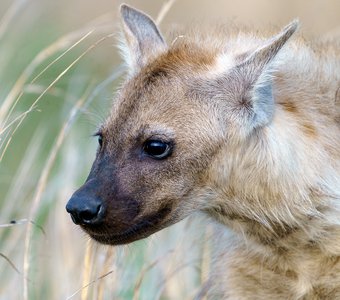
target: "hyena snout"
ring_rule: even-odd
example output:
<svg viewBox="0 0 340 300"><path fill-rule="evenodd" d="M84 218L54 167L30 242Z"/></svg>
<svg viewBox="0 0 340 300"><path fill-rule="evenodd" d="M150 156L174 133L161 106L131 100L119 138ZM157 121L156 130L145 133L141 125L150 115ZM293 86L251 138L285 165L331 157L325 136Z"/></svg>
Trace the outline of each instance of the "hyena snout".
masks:
<svg viewBox="0 0 340 300"><path fill-rule="evenodd" d="M99 196L92 193L91 180L86 183L77 191L73 194L71 198L66 205L66 209L68 213L70 213L73 222L78 225L100 225L104 220L105 212L105 208L104 204L102 200Z"/></svg>

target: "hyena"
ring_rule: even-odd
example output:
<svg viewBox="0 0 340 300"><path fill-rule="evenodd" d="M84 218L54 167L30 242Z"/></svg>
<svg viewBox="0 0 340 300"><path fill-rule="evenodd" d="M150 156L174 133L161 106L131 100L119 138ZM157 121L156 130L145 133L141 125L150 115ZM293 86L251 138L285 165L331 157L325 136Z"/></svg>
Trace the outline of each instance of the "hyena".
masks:
<svg viewBox="0 0 340 300"><path fill-rule="evenodd" d="M205 31L189 30L167 44L152 19L138 10L122 5L121 10L124 38L121 48L128 67L126 82L120 88L109 117L97 133L99 145L95 160L85 184L73 194L66 207L74 222L87 232L91 238L101 243L112 245L126 244L146 237L200 210L210 216L223 231L231 230L230 243L216 238L216 255L213 263L211 278L199 297L205 294L211 299L340 299L340 42L308 42L294 34L299 24L295 20L280 31L259 33L233 26L211 28Z"/></svg>

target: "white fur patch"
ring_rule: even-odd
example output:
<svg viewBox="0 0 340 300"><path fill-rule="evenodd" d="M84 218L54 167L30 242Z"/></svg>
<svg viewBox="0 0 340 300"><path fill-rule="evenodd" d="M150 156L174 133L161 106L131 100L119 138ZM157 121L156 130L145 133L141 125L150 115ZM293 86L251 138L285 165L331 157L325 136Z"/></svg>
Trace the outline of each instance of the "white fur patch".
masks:
<svg viewBox="0 0 340 300"><path fill-rule="evenodd" d="M211 77L218 77L218 75L221 75L226 73L235 66L235 61L233 57L229 54L225 53L221 53L216 59L215 63L211 68L209 71L208 76Z"/></svg>

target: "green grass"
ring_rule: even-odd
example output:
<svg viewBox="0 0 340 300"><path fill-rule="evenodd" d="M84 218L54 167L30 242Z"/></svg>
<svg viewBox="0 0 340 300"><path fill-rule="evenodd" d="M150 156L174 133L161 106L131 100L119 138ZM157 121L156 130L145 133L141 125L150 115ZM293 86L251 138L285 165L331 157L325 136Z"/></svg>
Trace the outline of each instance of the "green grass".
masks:
<svg viewBox="0 0 340 300"><path fill-rule="evenodd" d="M96 141L90 136L106 115L111 103L116 85L122 80L120 62L114 56L114 38L110 35L117 26L117 20L104 16L91 25L86 24L65 34L56 26L57 22L44 14L49 7L32 7L29 1L14 1L4 5L1 16L7 23L0 23L0 210L0 299L191 299L204 278L201 272L203 249L201 241L205 228L201 228L201 233L188 238L185 232L198 225L189 221L176 225L157 234L146 241L140 241L128 246L112 248L98 245L92 242L71 221L64 208L69 196L85 179L95 155ZM14 13L6 21L7 11Z"/></svg>

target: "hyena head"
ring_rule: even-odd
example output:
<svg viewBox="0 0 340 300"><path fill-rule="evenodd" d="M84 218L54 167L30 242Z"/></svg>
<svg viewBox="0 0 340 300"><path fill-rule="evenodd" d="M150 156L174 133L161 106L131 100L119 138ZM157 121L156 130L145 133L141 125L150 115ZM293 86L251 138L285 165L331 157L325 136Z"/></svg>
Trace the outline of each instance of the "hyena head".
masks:
<svg viewBox="0 0 340 300"><path fill-rule="evenodd" d="M124 52L130 71L127 81L120 90L110 115L98 132L99 147L90 173L84 185L73 194L66 207L74 222L79 225L95 240L108 244L124 244L143 238L186 217L194 211L205 210L214 205L216 194L213 185L216 163L223 169L223 163L218 161L222 152L228 155L228 149L246 141L248 137L259 128L265 126L272 118L273 103L270 79L268 75L269 64L296 29L297 23L289 24L282 32L268 40L261 40L255 48L238 50L203 44L185 38L176 40L171 46L167 46L156 25L148 16L123 4L121 10L125 40ZM220 172L221 176L228 180L228 172Z"/></svg>

